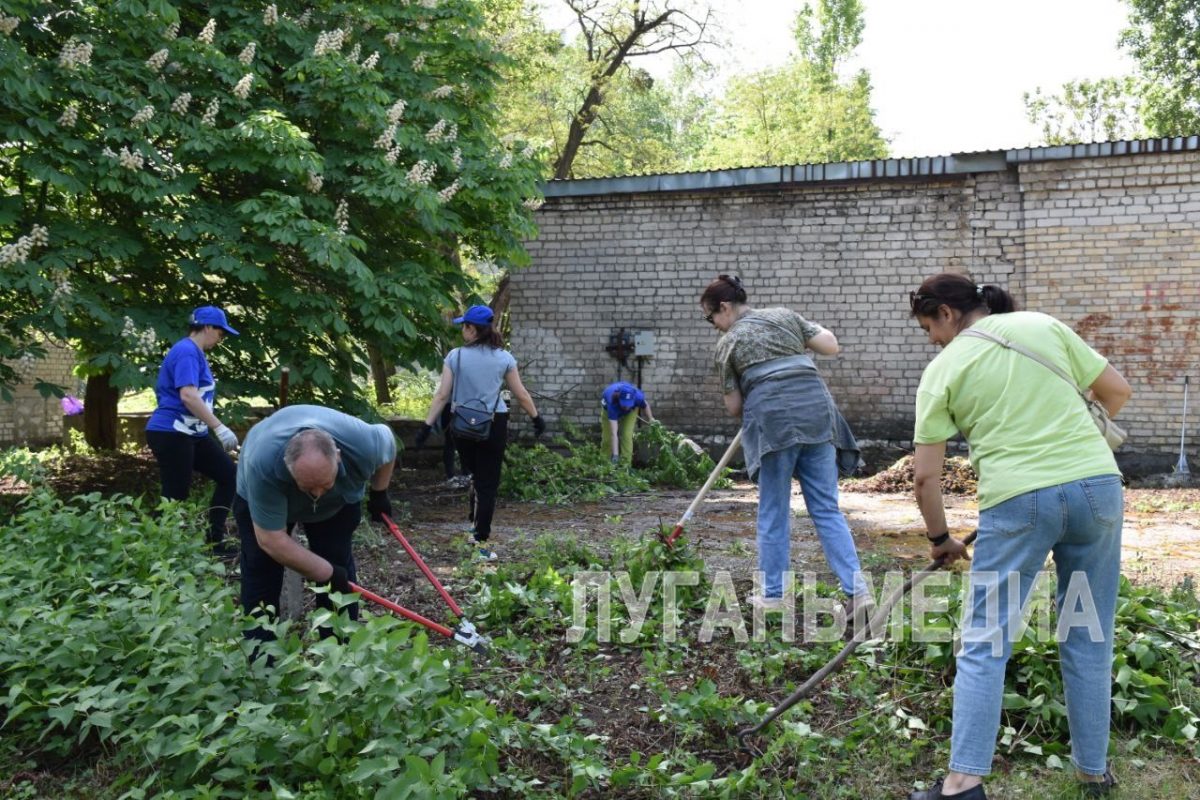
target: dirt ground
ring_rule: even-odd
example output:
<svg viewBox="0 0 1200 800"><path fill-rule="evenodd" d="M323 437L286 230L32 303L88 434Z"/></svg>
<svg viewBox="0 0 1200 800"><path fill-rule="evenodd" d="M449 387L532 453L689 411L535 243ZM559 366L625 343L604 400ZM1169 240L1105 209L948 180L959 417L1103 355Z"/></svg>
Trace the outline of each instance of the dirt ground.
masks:
<svg viewBox="0 0 1200 800"><path fill-rule="evenodd" d="M692 491L664 490L566 506L499 500L490 544L502 559L521 560L521 551L544 535L573 537L604 554L615 536L638 537L662 525L674 526L695 497ZM1169 589L1188 579L1200 581L1200 489L1127 489L1122 571L1136 583L1152 583ZM445 488L436 472L398 469L391 492L399 526L433 570L453 589L468 548L467 491ZM929 559L922 522L910 493L860 491L851 483L842 487L841 506L851 526L864 568L873 573L923 564ZM711 491L686 527L686 533L711 572L728 571L739 586L748 585L756 564L755 545L756 486L742 479L731 488ZM381 543L357 555L361 583L415 610L438 615L444 611L431 588L399 545L384 533ZM824 581L833 582L797 485L793 491L793 570L813 573ZM978 515L974 496L946 496L948 518L952 531L963 535L974 527Z"/></svg>

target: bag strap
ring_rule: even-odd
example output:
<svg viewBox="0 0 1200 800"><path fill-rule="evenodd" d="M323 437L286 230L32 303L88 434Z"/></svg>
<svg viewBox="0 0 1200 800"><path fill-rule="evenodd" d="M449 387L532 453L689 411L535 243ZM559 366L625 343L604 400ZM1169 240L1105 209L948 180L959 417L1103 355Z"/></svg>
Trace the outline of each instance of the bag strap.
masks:
<svg viewBox="0 0 1200 800"><path fill-rule="evenodd" d="M451 404L452 408L457 407L457 403L456 398L460 374L462 348L455 349L455 367L453 371L455 379L452 385L452 391ZM498 391L495 402L491 413L494 415L501 399L501 393Z"/></svg>
<svg viewBox="0 0 1200 800"><path fill-rule="evenodd" d="M1072 387L1086 403L1088 398L1078 386L1072 377L1064 370L1038 354L1001 336L972 328L968 328L959 333L960 336L970 336L991 341L1027 357L1046 367L1072 386Z"/></svg>

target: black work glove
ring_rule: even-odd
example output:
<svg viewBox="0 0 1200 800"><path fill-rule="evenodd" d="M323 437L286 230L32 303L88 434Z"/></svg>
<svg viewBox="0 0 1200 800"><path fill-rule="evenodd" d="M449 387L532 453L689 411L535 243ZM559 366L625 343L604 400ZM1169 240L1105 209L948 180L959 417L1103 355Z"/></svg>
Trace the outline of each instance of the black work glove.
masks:
<svg viewBox="0 0 1200 800"><path fill-rule="evenodd" d="M547 427L544 419L540 415L533 417L532 422L535 436L540 436L545 433Z"/></svg>
<svg viewBox="0 0 1200 800"><path fill-rule="evenodd" d="M377 490L371 489L368 496L367 509L371 520L377 522L383 522L383 515L387 515L390 518L393 514L392 507L388 495L387 490Z"/></svg>
<svg viewBox="0 0 1200 800"><path fill-rule="evenodd" d="M431 426L423 422L420 428L414 437L414 443L416 447L422 447L431 435L432 430Z"/></svg>
<svg viewBox="0 0 1200 800"><path fill-rule="evenodd" d="M610 463L615 466L619 464L620 460L619 455L610 455Z"/></svg>
<svg viewBox="0 0 1200 800"><path fill-rule="evenodd" d="M334 564L332 566L333 571L327 583L331 590L345 594L352 594L353 590L351 586L347 571L344 567Z"/></svg>

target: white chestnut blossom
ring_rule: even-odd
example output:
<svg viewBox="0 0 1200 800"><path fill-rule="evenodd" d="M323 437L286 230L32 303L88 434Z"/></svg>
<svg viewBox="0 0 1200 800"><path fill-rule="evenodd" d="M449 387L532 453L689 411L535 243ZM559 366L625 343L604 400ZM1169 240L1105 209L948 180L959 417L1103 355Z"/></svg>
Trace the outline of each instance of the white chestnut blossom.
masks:
<svg viewBox="0 0 1200 800"><path fill-rule="evenodd" d="M146 66L154 72L159 72L166 63L169 56L169 52L165 47L156 52L146 60Z"/></svg>
<svg viewBox="0 0 1200 800"><path fill-rule="evenodd" d="M536 150L534 143L528 143L523 149L521 154L523 158L527 159L531 158L534 154Z"/></svg>
<svg viewBox="0 0 1200 800"><path fill-rule="evenodd" d="M307 188L309 192L315 194L320 192L323 185L323 176L313 172L309 172L307 179Z"/></svg>
<svg viewBox="0 0 1200 800"><path fill-rule="evenodd" d="M311 9L306 9L296 21L296 23L299 27L303 28L307 26L311 20L312 13Z"/></svg>
<svg viewBox="0 0 1200 800"><path fill-rule="evenodd" d="M9 35L20 25L20 18L13 16L0 16L0 34Z"/></svg>
<svg viewBox="0 0 1200 800"><path fill-rule="evenodd" d="M343 199L338 202L334 217L338 232L344 234L348 232L349 226L349 212L347 200Z"/></svg>
<svg viewBox="0 0 1200 800"><path fill-rule="evenodd" d="M241 64L248 66L252 63L256 53L256 43L252 41L240 52L238 59Z"/></svg>
<svg viewBox="0 0 1200 800"><path fill-rule="evenodd" d="M387 117L389 122L394 125L400 122L406 108L406 102L402 99L396 101L389 109Z"/></svg>
<svg viewBox="0 0 1200 800"><path fill-rule="evenodd" d="M59 66L69 69L73 69L78 66L89 66L93 48L90 43L80 42L71 38L64 45L58 59Z"/></svg>
<svg viewBox="0 0 1200 800"><path fill-rule="evenodd" d="M406 180L410 183L416 185L428 185L436 173L437 169L436 164L427 160L421 160L414 165L409 171L406 176Z"/></svg>
<svg viewBox="0 0 1200 800"><path fill-rule="evenodd" d="M499 168L506 169L510 167L512 163L513 157L511 152L505 152L505 153L499 164Z"/></svg>
<svg viewBox="0 0 1200 800"><path fill-rule="evenodd" d="M398 158L401 149L399 144L393 144L384 157L385 161L390 165L394 165Z"/></svg>
<svg viewBox="0 0 1200 800"><path fill-rule="evenodd" d="M135 125L142 125L150 121L155 116L155 109L150 105L146 105L139 110L131 119L131 124Z"/></svg>
<svg viewBox="0 0 1200 800"><path fill-rule="evenodd" d="M426 61L428 55L422 51L412 63L412 69L419 72L424 68Z"/></svg>
<svg viewBox="0 0 1200 800"><path fill-rule="evenodd" d="M375 51L363 61L361 66L365 69L374 69L377 65L380 59L380 55L378 51Z"/></svg>
<svg viewBox="0 0 1200 800"><path fill-rule="evenodd" d="M394 138L397 131L397 125L391 125L381 133L379 137L375 140L374 145L377 149L387 150L391 148L394 142Z"/></svg>
<svg viewBox="0 0 1200 800"><path fill-rule="evenodd" d="M443 118L438 121L435 125L426 132L425 138L428 142L433 143L441 141L449 124L447 120Z"/></svg>
<svg viewBox="0 0 1200 800"><path fill-rule="evenodd" d="M157 336L152 327L142 331L138 331L132 319L125 316L121 336L132 344L132 348L136 353L149 354L153 352L157 341Z"/></svg>
<svg viewBox="0 0 1200 800"><path fill-rule="evenodd" d="M181 116L186 115L192 99L192 94L189 92L184 92L177 97L172 103L170 110L174 113Z"/></svg>
<svg viewBox="0 0 1200 800"><path fill-rule="evenodd" d="M361 56L362 49L360 43L356 43L351 50L347 57L350 62L357 64Z"/></svg>
<svg viewBox="0 0 1200 800"><path fill-rule="evenodd" d="M455 89L453 85L446 84L438 87L431 92L431 97L439 99L444 99L452 95Z"/></svg>
<svg viewBox="0 0 1200 800"><path fill-rule="evenodd" d="M201 124L208 126L213 126L215 123L217 114L220 106L218 98L213 98L209 104L201 120Z"/></svg>
<svg viewBox="0 0 1200 800"><path fill-rule="evenodd" d="M48 242L48 230L44 226L34 225L28 234L19 238L16 242L8 245L0 246L0 265L12 265L24 263L35 247L44 247Z"/></svg>
<svg viewBox="0 0 1200 800"><path fill-rule="evenodd" d="M537 197L525 199L522 204L527 210L535 211L541 207L545 202L543 198Z"/></svg>
<svg viewBox="0 0 1200 800"><path fill-rule="evenodd" d="M56 275L56 287L51 298L51 302L58 302L72 295L74 290L64 271Z"/></svg>
<svg viewBox="0 0 1200 800"><path fill-rule="evenodd" d="M197 40L206 44L212 44L215 38L216 24L215 19L210 18L210 19L198 35Z"/></svg>
<svg viewBox="0 0 1200 800"><path fill-rule="evenodd" d="M72 128L76 124L78 116L78 103L72 100L64 110L60 116L57 123L60 127L67 128Z"/></svg>
<svg viewBox="0 0 1200 800"><path fill-rule="evenodd" d="M394 49L398 46L401 38L401 35L397 32L392 32L385 35L384 39L388 46Z"/></svg>
<svg viewBox="0 0 1200 800"><path fill-rule="evenodd" d="M180 23L176 20L164 30L163 35L165 40L172 41L176 39L180 30Z"/></svg>
<svg viewBox="0 0 1200 800"><path fill-rule="evenodd" d="M324 31L319 34L312 54L317 57L333 52L339 52L343 46L345 41L346 32L339 28L332 31Z"/></svg>
<svg viewBox="0 0 1200 800"><path fill-rule="evenodd" d="M144 165L144 158L141 153L135 150L131 151L128 147L123 146L120 152L116 156L118 161L122 167L134 171L142 169Z"/></svg>
<svg viewBox="0 0 1200 800"><path fill-rule="evenodd" d="M253 80L253 74L247 73L238 82L231 92L238 98L244 100L249 96Z"/></svg>
<svg viewBox="0 0 1200 800"><path fill-rule="evenodd" d="M278 10L276 4L272 3L265 8L263 18L263 24L269 27L277 24L279 17Z"/></svg>
<svg viewBox="0 0 1200 800"><path fill-rule="evenodd" d="M456 170L461 170L463 162L462 153L461 148L455 148L452 154L452 163Z"/></svg>
<svg viewBox="0 0 1200 800"><path fill-rule="evenodd" d="M438 192L438 199L439 203L445 203L452 199L459 189L459 181L457 178L453 183Z"/></svg>
<svg viewBox="0 0 1200 800"><path fill-rule="evenodd" d="M438 4L438 0L421 0L420 6L427 9L435 9Z"/></svg>

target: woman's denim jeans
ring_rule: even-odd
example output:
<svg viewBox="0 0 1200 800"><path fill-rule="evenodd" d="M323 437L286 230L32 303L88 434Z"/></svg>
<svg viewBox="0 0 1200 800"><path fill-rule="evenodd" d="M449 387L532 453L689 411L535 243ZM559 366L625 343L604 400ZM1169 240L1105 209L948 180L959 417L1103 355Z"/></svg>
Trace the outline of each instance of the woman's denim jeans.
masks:
<svg viewBox="0 0 1200 800"><path fill-rule="evenodd" d="M1120 571L1123 494L1118 475L1103 475L1024 493L981 512L972 563L968 602L964 602L963 635L954 687L950 770L980 776L989 774L1000 720L1006 665L1031 587L1052 552L1057 576L1058 640L1074 766L1092 776L1104 774L1109 740L1114 616Z"/></svg>
<svg viewBox="0 0 1200 800"><path fill-rule="evenodd" d="M783 573L790 568L791 482L793 477L799 480L808 513L815 527L826 558L843 591L849 596L865 590L855 545L847 522L838 505L838 473L835 448L831 442L795 446L762 455L758 478L759 502L757 521L757 538L760 570L763 574L763 593L765 597L781 597L783 585Z"/></svg>

